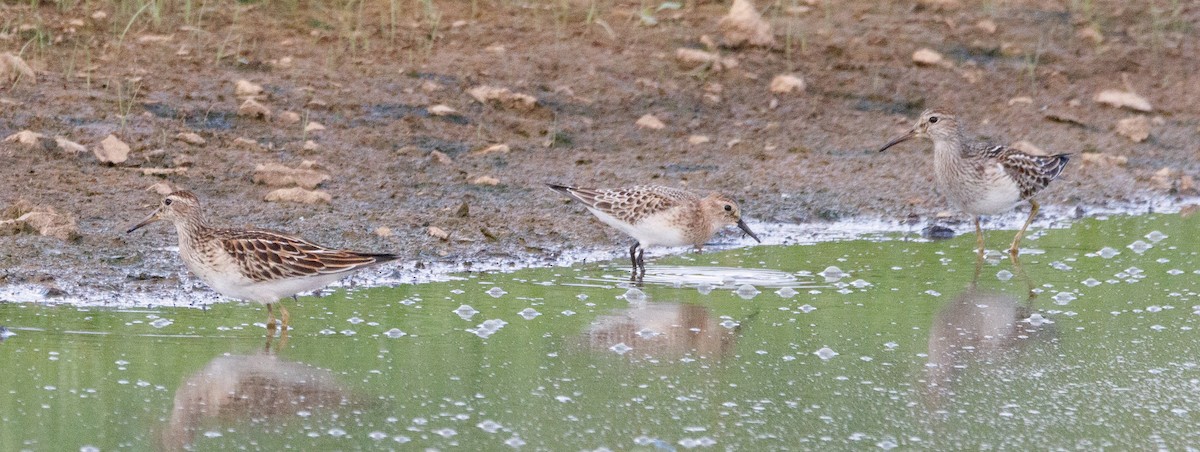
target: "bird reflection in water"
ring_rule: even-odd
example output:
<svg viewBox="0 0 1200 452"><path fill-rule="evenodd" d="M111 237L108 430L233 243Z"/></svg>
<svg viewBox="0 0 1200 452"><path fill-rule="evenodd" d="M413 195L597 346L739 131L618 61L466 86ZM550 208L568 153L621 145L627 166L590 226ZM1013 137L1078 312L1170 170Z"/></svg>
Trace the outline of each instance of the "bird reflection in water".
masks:
<svg viewBox="0 0 1200 452"><path fill-rule="evenodd" d="M1042 317L1031 306L1037 293L1030 291L1024 302L1015 296L1000 292L981 290L977 286L979 272L977 268L975 277L964 292L941 308L934 318L929 337L925 396L928 409L939 410L955 398L955 387L965 370L974 365L987 369L1006 369L1020 355L1025 347L1037 342L1053 340L1055 331L1051 321ZM1027 275L1017 267L1018 273L1028 281Z"/></svg>
<svg viewBox="0 0 1200 452"><path fill-rule="evenodd" d="M590 350L609 353L617 352L628 356L650 360L674 360L688 356L720 359L733 351L738 329L732 321L728 321L730 328L723 326L721 320L714 318L706 307L689 304L655 302L651 303L639 303L629 308L620 309L612 314L599 316L588 326L583 335L584 345Z"/></svg>
<svg viewBox="0 0 1200 452"><path fill-rule="evenodd" d="M161 450L181 450L190 447L198 432L239 423L266 423L291 417L302 411L314 412L333 409L350 404L350 392L336 380L332 372L301 363L283 360L271 351L273 337L269 337L264 352L251 355L223 355L212 360L199 371L187 378L175 394L173 409L165 431L161 435ZM278 348L286 342L286 332L280 339Z"/></svg>

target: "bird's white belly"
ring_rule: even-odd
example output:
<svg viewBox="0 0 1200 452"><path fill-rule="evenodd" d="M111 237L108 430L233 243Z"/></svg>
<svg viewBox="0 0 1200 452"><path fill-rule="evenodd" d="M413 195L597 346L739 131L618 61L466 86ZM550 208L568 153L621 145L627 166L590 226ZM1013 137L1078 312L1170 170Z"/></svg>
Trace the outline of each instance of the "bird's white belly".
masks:
<svg viewBox="0 0 1200 452"><path fill-rule="evenodd" d="M941 186L947 197L953 205L969 215L994 215L1006 212L1010 210L1022 201L1020 187L1005 172L1002 168L997 165L986 170L983 176L983 183L979 185L961 185L956 187L946 181L941 181Z"/></svg>
<svg viewBox="0 0 1200 452"><path fill-rule="evenodd" d="M690 245L685 236L682 226L670 221L675 216L664 213L648 216L636 224L630 224L598 210L588 209L603 222L629 235L637 240L642 247L659 246L664 246L668 247Z"/></svg>
<svg viewBox="0 0 1200 452"><path fill-rule="evenodd" d="M193 269L194 273L214 290L222 295L230 298L267 304L272 303L295 294L313 291L321 288L343 277L345 273L319 275L279 280L260 281L256 282L241 276L232 276L199 269Z"/></svg>
<svg viewBox="0 0 1200 452"><path fill-rule="evenodd" d="M258 282L244 287L244 292L249 294L248 299L264 303L268 303L300 293L314 291L334 282L346 275L346 272L336 274L327 274L298 278L291 278L282 280Z"/></svg>

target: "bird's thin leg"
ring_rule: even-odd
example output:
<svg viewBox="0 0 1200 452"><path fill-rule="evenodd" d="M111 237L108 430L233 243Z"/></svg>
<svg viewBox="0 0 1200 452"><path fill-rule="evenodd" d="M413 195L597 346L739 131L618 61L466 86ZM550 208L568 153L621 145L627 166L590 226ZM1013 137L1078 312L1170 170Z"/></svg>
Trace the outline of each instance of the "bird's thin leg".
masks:
<svg viewBox="0 0 1200 452"><path fill-rule="evenodd" d="M1035 284L1031 277L1025 272L1018 258L1017 254L1013 253L1009 256L1018 276L1026 283L1029 296L1028 295L1028 300L1032 300L1037 297L1037 292L1035 290Z"/></svg>
<svg viewBox="0 0 1200 452"><path fill-rule="evenodd" d="M276 352L281 351L286 344L288 340L288 329L283 329L281 332L279 341L276 347Z"/></svg>
<svg viewBox="0 0 1200 452"><path fill-rule="evenodd" d="M1015 256L1018 254L1019 246L1021 240L1025 232L1032 222L1040 207L1038 203L1034 200L1030 198L1029 202L1031 207L1030 213L1027 219L1021 229L1016 235L1009 250L1010 255Z"/></svg>
<svg viewBox="0 0 1200 452"><path fill-rule="evenodd" d="M985 260L983 254L979 253L976 260L975 264L974 273L972 280L972 287L974 287L977 282L980 275Z"/></svg>
<svg viewBox="0 0 1200 452"><path fill-rule="evenodd" d="M286 332L288 328L290 315L284 306L280 303L279 309L281 316L281 322L282 320L281 326L282 330Z"/></svg>
<svg viewBox="0 0 1200 452"><path fill-rule="evenodd" d="M645 249L640 247L639 246L638 252L638 256L637 260L640 267L640 273L637 278L638 281L641 281L643 279L646 272L646 265L644 259L644 253Z"/></svg>
<svg viewBox="0 0 1200 452"><path fill-rule="evenodd" d="M978 253L981 258L984 256L984 237L980 222L981 221L979 216L975 216L974 220L977 237L977 249Z"/></svg>
<svg viewBox="0 0 1200 452"><path fill-rule="evenodd" d="M275 322L275 318L272 307L272 303L268 303L266 306L268 312L268 316L266 324L266 328L270 331L274 331L276 327Z"/></svg>
<svg viewBox="0 0 1200 452"><path fill-rule="evenodd" d="M632 267L631 281L635 281L637 278L638 270L639 262L638 264L637 251L639 246L639 242L634 242L630 248L630 255Z"/></svg>

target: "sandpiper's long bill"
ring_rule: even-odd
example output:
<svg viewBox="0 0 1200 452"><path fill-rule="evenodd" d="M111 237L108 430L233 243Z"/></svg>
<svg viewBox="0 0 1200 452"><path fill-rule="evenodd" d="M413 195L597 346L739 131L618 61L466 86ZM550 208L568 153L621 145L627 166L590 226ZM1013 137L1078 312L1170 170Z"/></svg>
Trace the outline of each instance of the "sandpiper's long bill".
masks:
<svg viewBox="0 0 1200 452"><path fill-rule="evenodd" d="M190 192L177 191L164 197L160 206L142 221L128 229L127 233L162 219L173 223L178 235L180 256L186 267L213 289L224 296L266 304L268 312L267 328L275 329L273 307L282 298L319 289L360 269L397 259L398 255L355 252L325 247L288 234L260 229L224 229L210 226L203 213L199 199ZM287 328L289 317L286 308L279 304L281 327Z"/></svg>
<svg viewBox="0 0 1200 452"><path fill-rule="evenodd" d="M693 246L698 251L720 230L728 226L735 225L756 241L762 242L745 222L738 204L729 197L716 193L702 197L689 191L661 186L639 186L611 189L586 188L549 184L550 188L584 204L587 209L603 222L633 237L636 242L630 246L630 256L633 267L632 279L639 280L645 275L644 250L652 246Z"/></svg>
<svg viewBox="0 0 1200 452"><path fill-rule="evenodd" d="M1014 238L1009 250L1015 260L1021 239L1040 208L1034 196L1060 175L1071 154L1033 155L1005 146L971 142L966 139L961 126L956 117L943 111L925 110L913 128L879 148L882 152L898 144L915 138L928 139L934 143L934 176L939 189L952 205L974 217L977 235L977 249L982 256L984 243L980 215L994 215L1010 210L1022 201L1030 202L1031 210L1021 229Z"/></svg>

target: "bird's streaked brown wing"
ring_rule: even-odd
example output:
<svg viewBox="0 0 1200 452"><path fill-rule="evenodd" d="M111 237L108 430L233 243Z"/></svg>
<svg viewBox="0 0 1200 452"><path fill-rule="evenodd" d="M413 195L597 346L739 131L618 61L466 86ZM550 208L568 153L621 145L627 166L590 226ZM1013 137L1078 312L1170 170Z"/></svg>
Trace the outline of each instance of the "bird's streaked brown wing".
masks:
<svg viewBox="0 0 1200 452"><path fill-rule="evenodd" d="M660 186L638 186L614 189L600 189L552 186L556 190L568 195L592 209L605 213L630 224L635 224L647 216L699 198L693 193L683 190Z"/></svg>
<svg viewBox="0 0 1200 452"><path fill-rule="evenodd" d="M273 280L345 272L363 267L396 259L397 256L389 254L371 254L328 248L294 237L272 231L260 230L247 230L243 231L226 230L216 233L224 250L234 258L245 275L256 281Z"/></svg>
<svg viewBox="0 0 1200 452"><path fill-rule="evenodd" d="M1060 175L1069 159L1070 154L1043 155L1032 155L1004 146L995 146L984 152L986 156L995 160L1000 163L1010 177L1016 181L1021 191L1021 199L1028 199L1044 188L1052 181Z"/></svg>

